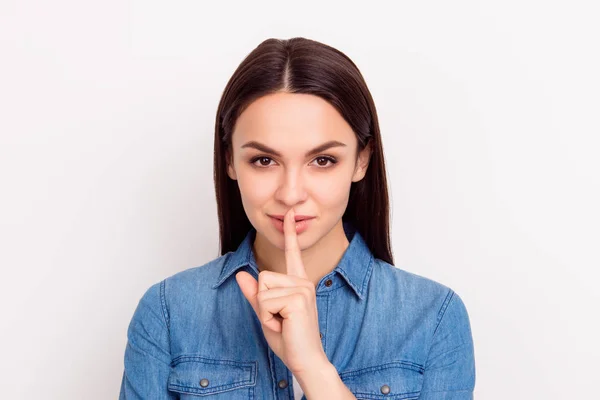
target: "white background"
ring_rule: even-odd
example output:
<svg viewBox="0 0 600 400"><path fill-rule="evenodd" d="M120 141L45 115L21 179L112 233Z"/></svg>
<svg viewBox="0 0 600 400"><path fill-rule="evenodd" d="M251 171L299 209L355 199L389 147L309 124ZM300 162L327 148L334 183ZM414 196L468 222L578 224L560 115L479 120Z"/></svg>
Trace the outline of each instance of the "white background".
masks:
<svg viewBox="0 0 600 400"><path fill-rule="evenodd" d="M366 79L378 109L390 182L393 217L393 246L396 266L433 279L454 289L465 302L470 315L475 344L477 374L475 397L486 400L589 398L597 393L599 349L600 185L599 137L600 81L598 6L591 1L465 1L360 3L323 1L272 2L130 1L0 1L0 185L1 349L0 378L2 398L87 399L117 399L122 375L127 326L141 295L149 286L176 272L204 264L218 255L218 230L212 173L213 128L217 105L225 84L241 60L264 39L303 36L337 47L355 61Z"/></svg>

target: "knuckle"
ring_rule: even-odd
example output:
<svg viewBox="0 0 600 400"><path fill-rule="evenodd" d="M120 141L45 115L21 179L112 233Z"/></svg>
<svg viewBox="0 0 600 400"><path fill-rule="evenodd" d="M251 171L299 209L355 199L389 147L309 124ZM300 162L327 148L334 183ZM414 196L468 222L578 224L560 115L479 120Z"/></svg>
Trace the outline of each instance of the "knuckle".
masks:
<svg viewBox="0 0 600 400"><path fill-rule="evenodd" d="M267 323L269 318L268 317L268 313L261 311L260 316L260 320L262 324L266 324Z"/></svg>
<svg viewBox="0 0 600 400"><path fill-rule="evenodd" d="M314 284L310 283L302 287L303 293L310 297L314 296L316 292L316 290L313 285Z"/></svg>
<svg viewBox="0 0 600 400"><path fill-rule="evenodd" d="M297 293L293 295L293 300L295 304L300 305L306 304L306 296L302 293Z"/></svg>
<svg viewBox="0 0 600 400"><path fill-rule="evenodd" d="M265 282L265 281L268 277L268 271L261 271L258 275L258 283L260 284Z"/></svg>

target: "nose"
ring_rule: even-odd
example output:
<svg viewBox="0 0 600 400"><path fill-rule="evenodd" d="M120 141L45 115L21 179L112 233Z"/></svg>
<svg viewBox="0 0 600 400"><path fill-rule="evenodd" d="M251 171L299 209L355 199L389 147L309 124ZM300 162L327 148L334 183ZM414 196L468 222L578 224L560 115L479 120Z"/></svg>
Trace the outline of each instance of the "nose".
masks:
<svg viewBox="0 0 600 400"><path fill-rule="evenodd" d="M307 199L307 194L301 173L300 171L293 169L288 169L283 174L279 185L275 194L276 199L289 207L292 207L297 204L303 202Z"/></svg>

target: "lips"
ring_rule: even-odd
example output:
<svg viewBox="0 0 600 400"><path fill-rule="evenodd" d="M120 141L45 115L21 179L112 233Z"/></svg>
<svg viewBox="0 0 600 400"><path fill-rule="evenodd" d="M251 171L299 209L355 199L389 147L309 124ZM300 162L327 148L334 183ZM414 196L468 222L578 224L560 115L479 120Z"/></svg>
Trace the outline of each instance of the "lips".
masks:
<svg viewBox="0 0 600 400"><path fill-rule="evenodd" d="M303 215L296 215L295 218L295 222L297 222L301 221L315 218L315 217ZM270 217L283 221L284 221L284 215L270 215Z"/></svg>
<svg viewBox="0 0 600 400"><path fill-rule="evenodd" d="M295 218L295 226L296 234L299 235L308 230L311 224L311 220L317 217L301 215L297 215ZM284 216L280 215L269 215L270 218L275 229L284 235L285 228L284 230Z"/></svg>

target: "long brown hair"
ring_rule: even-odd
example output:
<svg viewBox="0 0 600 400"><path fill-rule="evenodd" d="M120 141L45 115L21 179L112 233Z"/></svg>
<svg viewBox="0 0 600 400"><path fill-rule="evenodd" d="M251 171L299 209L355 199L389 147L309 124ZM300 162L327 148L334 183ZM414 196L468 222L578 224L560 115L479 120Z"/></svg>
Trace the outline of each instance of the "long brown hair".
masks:
<svg viewBox="0 0 600 400"><path fill-rule="evenodd" d="M374 102L361 73L351 59L337 49L316 41L300 37L284 40L270 38L259 44L239 65L225 87L217 111L215 127L214 152L214 178L219 220L221 255L236 250L252 226L243 209L238 183L227 175L228 158L231 154L231 137L237 119L249 104L261 96L281 91L317 95L332 104L352 128L358 140L358 152L371 142L371 158L365 176L360 181L351 183L349 202L342 219L351 223L363 237L374 256L393 265L389 231L389 204L385 165L377 115Z"/></svg>

